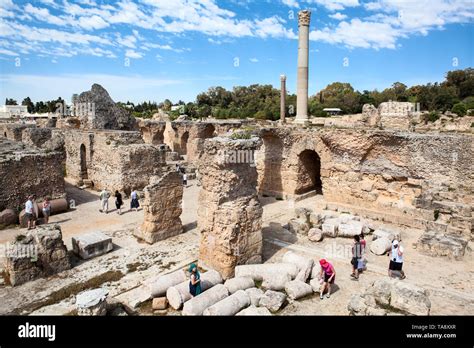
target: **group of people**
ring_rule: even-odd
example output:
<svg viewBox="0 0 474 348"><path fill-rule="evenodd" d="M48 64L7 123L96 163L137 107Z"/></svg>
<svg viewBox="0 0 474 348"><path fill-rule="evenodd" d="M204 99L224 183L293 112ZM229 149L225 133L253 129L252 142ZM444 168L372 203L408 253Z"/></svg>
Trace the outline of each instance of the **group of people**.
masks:
<svg viewBox="0 0 474 348"><path fill-rule="evenodd" d="M358 280L361 272L366 269L366 262L365 258L366 242L363 234L354 236L354 242L352 248L352 257L351 262L352 268L351 279ZM403 259L404 249L398 240L394 240L392 243L391 250L389 254L390 258L388 273L389 277L394 277L398 271L399 279L405 279L406 277L402 269L403 265ZM319 277L321 285L320 292L320 300L324 298L324 294L327 290L327 298L330 298L331 292L331 285L334 284L336 273L334 266L325 259L319 260L321 268Z"/></svg>
<svg viewBox="0 0 474 348"><path fill-rule="evenodd" d="M110 192L105 188L101 191L100 196L101 207L100 211L103 212L108 213L109 207ZM130 207L129 211L133 210L138 211L140 205L139 201L139 197L137 191L133 189L130 196L131 198ZM121 193L117 189L114 194L115 200L115 204L118 214L121 215L122 213L122 207L124 204Z"/></svg>
<svg viewBox="0 0 474 348"><path fill-rule="evenodd" d="M35 208L36 200L36 195L30 195L25 205L25 215L27 222L27 228L28 230L36 228L36 223L38 216ZM41 208L44 222L46 225L49 221L49 218L51 214L51 202L49 197L46 197L39 207L37 208Z"/></svg>

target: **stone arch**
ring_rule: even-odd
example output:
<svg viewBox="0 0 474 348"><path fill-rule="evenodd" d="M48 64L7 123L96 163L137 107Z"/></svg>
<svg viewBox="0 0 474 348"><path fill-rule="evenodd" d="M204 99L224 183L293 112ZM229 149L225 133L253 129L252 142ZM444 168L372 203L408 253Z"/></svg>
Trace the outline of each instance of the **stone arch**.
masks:
<svg viewBox="0 0 474 348"><path fill-rule="evenodd" d="M182 135L180 139L180 150L182 155L186 155L187 153L187 148L189 137L189 131L185 131Z"/></svg>
<svg viewBox="0 0 474 348"><path fill-rule="evenodd" d="M295 191L296 194L303 194L314 190L317 194L323 194L323 190L321 176L321 158L315 150L306 149L298 154L298 160L297 183Z"/></svg>
<svg viewBox="0 0 474 348"><path fill-rule="evenodd" d="M87 155L86 148L84 144L81 144L80 147L80 175L81 179L88 179L87 164Z"/></svg>
<svg viewBox="0 0 474 348"><path fill-rule="evenodd" d="M214 134L216 130L214 125L212 124L207 124L202 133L202 138L205 139L214 137Z"/></svg>

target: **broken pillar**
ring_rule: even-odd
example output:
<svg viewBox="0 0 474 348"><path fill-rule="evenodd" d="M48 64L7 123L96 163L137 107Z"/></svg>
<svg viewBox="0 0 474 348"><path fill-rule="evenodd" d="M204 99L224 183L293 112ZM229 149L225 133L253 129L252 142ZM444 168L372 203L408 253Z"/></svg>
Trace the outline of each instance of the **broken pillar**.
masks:
<svg viewBox="0 0 474 348"><path fill-rule="evenodd" d="M144 192L144 223L134 231L134 235L150 244L157 242L182 233L183 229L180 217L182 210L183 187L180 175L175 171L171 171L166 173L158 180L145 187Z"/></svg>
<svg viewBox="0 0 474 348"><path fill-rule="evenodd" d="M112 238L99 231L94 231L89 233L74 237L72 237L72 244L74 253L83 259L88 259L105 254L113 250Z"/></svg>
<svg viewBox="0 0 474 348"><path fill-rule="evenodd" d="M199 261L204 265L220 272L225 279L233 276L235 265L260 263L262 259L262 240L261 227L263 210L257 197L257 174L254 155L256 150L261 144L261 139L254 137L247 139L233 139L220 137L205 140L204 149L199 160L198 169L202 179L202 188L199 195L198 222L198 228L201 234Z"/></svg>

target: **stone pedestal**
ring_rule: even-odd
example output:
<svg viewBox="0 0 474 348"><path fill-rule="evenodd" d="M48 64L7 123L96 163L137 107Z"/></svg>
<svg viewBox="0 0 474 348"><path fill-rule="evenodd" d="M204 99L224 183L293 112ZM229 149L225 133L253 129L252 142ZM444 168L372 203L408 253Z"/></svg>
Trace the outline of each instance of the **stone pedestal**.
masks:
<svg viewBox="0 0 474 348"><path fill-rule="evenodd" d="M307 10L298 12L298 27L299 31L298 54L297 88L297 114L295 120L296 123L309 123L308 110L308 72L309 50L309 29L311 12Z"/></svg>
<svg viewBox="0 0 474 348"><path fill-rule="evenodd" d="M133 232L135 236L151 244L182 233L182 223L180 217L182 210L183 187L180 176L177 172L171 171L166 173L157 181L145 187L144 192L144 221L142 225Z"/></svg>
<svg viewBox="0 0 474 348"><path fill-rule="evenodd" d="M72 238L72 244L74 253L81 257L83 259L88 259L105 254L106 253L113 250L112 238L99 231L95 231L83 235L77 236Z"/></svg>
<svg viewBox="0 0 474 348"><path fill-rule="evenodd" d="M80 316L105 316L107 311L107 306L106 299L108 295L108 290L101 288L89 290L79 293L76 297L76 304L77 314Z"/></svg>
<svg viewBox="0 0 474 348"><path fill-rule="evenodd" d="M262 209L257 194L257 174L254 157L254 151L262 144L259 138L233 140L228 138L214 138L205 141L205 148L199 161L199 172L202 177L202 187L199 197L198 220L198 228L201 234L199 261L201 264L219 271L225 279L233 276L235 266L241 264L260 263L262 252L262 237L261 233Z"/></svg>

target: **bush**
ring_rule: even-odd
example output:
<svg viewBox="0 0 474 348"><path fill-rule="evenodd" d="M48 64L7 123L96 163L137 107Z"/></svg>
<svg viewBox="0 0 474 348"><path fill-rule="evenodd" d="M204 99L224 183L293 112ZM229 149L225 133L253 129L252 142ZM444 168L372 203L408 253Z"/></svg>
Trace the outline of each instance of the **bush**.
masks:
<svg viewBox="0 0 474 348"><path fill-rule="evenodd" d="M241 139L249 139L253 136L252 135L249 131L243 131L245 132L239 131L234 133L229 137L234 140Z"/></svg>
<svg viewBox="0 0 474 348"><path fill-rule="evenodd" d="M427 119L428 119L429 122L433 122L437 121L440 117L439 113L435 111L431 111L428 115Z"/></svg>
<svg viewBox="0 0 474 348"><path fill-rule="evenodd" d="M456 104L452 107L451 111L461 117L466 115L467 109L465 104L461 102Z"/></svg>

